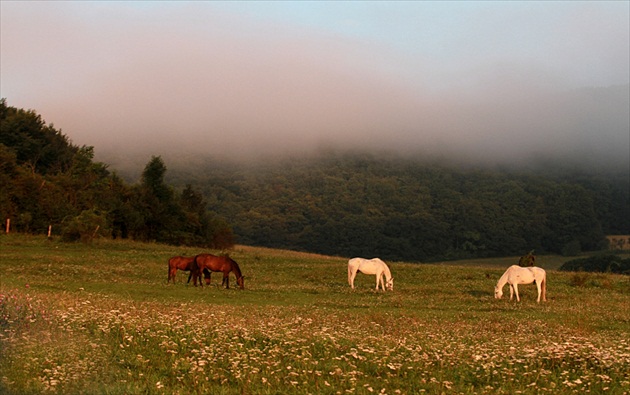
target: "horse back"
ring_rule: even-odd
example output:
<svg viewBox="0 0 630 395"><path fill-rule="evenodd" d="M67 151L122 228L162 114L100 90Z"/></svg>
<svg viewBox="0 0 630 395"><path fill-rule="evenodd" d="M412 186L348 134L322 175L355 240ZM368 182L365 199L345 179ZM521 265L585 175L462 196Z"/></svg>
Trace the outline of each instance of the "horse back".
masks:
<svg viewBox="0 0 630 395"><path fill-rule="evenodd" d="M205 253L204 254L200 254L196 256L195 255L194 262L195 266L199 269L203 269L206 268L212 271L214 271L212 268L216 265L215 260L218 257L214 255Z"/></svg>
<svg viewBox="0 0 630 395"><path fill-rule="evenodd" d="M368 259L360 258L354 258L350 260L349 264L356 265L358 271L362 273L370 275L375 274L386 264L379 258Z"/></svg>
<svg viewBox="0 0 630 395"><path fill-rule="evenodd" d="M176 268L182 270L191 270L195 257L176 256L169 258L169 267L172 268Z"/></svg>
<svg viewBox="0 0 630 395"><path fill-rule="evenodd" d="M522 267L517 265L513 265L506 272L508 275L508 282L512 283L523 284L527 284L531 283L535 281L542 281L546 278L546 273L543 268L535 267Z"/></svg>
<svg viewBox="0 0 630 395"><path fill-rule="evenodd" d="M240 275L240 269L237 263L227 256L217 256L210 254L200 254L195 257L195 261L198 267L203 269L205 268L211 271L218 272L229 272L233 270L237 270Z"/></svg>

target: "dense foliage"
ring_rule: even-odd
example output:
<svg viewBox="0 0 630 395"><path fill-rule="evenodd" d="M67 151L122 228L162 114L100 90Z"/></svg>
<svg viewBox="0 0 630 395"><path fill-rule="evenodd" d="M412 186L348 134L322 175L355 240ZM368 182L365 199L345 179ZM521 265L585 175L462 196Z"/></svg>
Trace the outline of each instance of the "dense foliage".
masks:
<svg viewBox="0 0 630 395"><path fill-rule="evenodd" d="M52 224L53 234L60 234L65 241L90 240L98 235L219 248L229 247L234 243L231 230L225 221L211 217L206 209L206 203L202 196L189 185L178 194L164 182L166 167L160 157L153 157L144 170L139 185L127 185L119 176L110 173L105 164L93 161L93 147L73 145L70 140L52 125L47 125L36 112L9 107L3 98L0 102L0 183L2 190L0 197L0 214L2 219L10 219L11 228L23 232L42 233Z"/></svg>
<svg viewBox="0 0 630 395"><path fill-rule="evenodd" d="M624 259L618 255L612 254L602 254L584 258L576 259L568 261L561 266L559 270L564 271L579 272L598 272L607 273L630 274L630 258Z"/></svg>
<svg viewBox="0 0 630 395"><path fill-rule="evenodd" d="M191 172L174 172L173 183L191 182L201 187L213 212L229 219L240 242L245 244L311 251L340 256L379 256L386 259L419 261L513 255L521 255L533 249L538 253L559 253L571 256L583 251L605 248L605 234L627 234L630 230L630 211L627 173L616 176L598 176L558 170L519 172L504 170L475 169L423 163L413 159L385 158L370 154L343 155L328 153L317 158L282 160L261 165L223 165L216 163L197 165L193 180Z"/></svg>

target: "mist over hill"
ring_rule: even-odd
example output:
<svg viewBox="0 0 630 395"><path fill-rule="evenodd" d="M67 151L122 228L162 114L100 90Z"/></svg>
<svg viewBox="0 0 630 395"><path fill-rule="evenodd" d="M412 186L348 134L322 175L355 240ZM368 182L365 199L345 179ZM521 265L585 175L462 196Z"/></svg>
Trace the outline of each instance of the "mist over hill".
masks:
<svg viewBox="0 0 630 395"><path fill-rule="evenodd" d="M313 158L327 152L367 152L384 157L397 156L424 161L469 166L521 168L543 168L547 166L574 167L597 171L623 171L630 168L630 85L601 88L585 88L565 93L534 94L523 91L523 96L506 96L498 93L474 100L436 102L418 107L413 119L408 119L404 127L400 123L401 119L390 123L376 122L382 126L372 132L341 124L329 133L322 134L321 128L305 119L299 128L292 130L284 128L259 128L254 119L237 133L211 121L193 128L181 121L181 126L167 129L136 127L133 134L123 138L109 138L107 133L93 139L96 143L96 158L109 164L113 169L132 178L137 175L152 155L160 155L173 167L195 167L209 159L231 163L265 162L287 158ZM247 122L249 114L243 113L243 123ZM394 108L392 116L398 118ZM142 130L152 131L145 135Z"/></svg>

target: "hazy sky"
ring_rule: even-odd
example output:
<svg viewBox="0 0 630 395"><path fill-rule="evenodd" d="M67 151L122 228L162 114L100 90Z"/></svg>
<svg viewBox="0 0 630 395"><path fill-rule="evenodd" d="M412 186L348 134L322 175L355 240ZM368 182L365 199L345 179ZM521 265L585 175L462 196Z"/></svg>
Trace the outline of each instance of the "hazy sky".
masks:
<svg viewBox="0 0 630 395"><path fill-rule="evenodd" d="M602 157L628 163L630 144L629 95L630 51L630 1L446 1L327 2L93 1L1 1L0 94L12 106L35 110L78 145L94 145L97 155L114 150L168 156L174 149L185 156L212 155L258 156L282 152L304 152L325 147L386 149L496 161L525 160L535 155Z"/></svg>

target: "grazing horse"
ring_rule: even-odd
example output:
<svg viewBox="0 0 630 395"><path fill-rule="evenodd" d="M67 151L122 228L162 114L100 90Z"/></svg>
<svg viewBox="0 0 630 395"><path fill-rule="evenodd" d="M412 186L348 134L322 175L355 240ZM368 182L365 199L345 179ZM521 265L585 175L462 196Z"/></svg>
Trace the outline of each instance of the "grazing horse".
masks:
<svg viewBox="0 0 630 395"><path fill-rule="evenodd" d="M201 271L218 272L223 272L223 277L222 286L225 285L229 290L229 273L233 272L236 278L237 283L241 289L244 289L244 277L241 272L239 265L232 259L228 256L217 256L210 254L199 254L194 259L193 279L195 286L197 277L200 275ZM206 283L209 284L208 280Z"/></svg>
<svg viewBox="0 0 630 395"><path fill-rule="evenodd" d="M376 290L379 290L379 283L383 290L393 290L393 278L387 265L379 258L370 259L370 260L362 258L353 258L348 261L348 282L352 289L354 289L354 281L357 271L369 275L376 275ZM385 276L386 281L383 281L383 276Z"/></svg>
<svg viewBox="0 0 630 395"><path fill-rule="evenodd" d="M517 301L520 301L518 290L518 284L530 284L535 281L538 292L537 302L539 303L542 295L542 300L546 302L546 273L544 269L537 267L521 267L517 265L511 265L501 277L495 287L495 298L500 299L503 294L502 290L505 284L508 283L510 287L510 300L512 300L515 293Z"/></svg>
<svg viewBox="0 0 630 395"><path fill-rule="evenodd" d="M174 256L170 258L168 262L169 266L167 284L172 280L174 284L177 270L188 271L190 272L188 279L189 284L194 271L194 261L195 257ZM210 271L204 271L204 277L207 285L210 283Z"/></svg>
<svg viewBox="0 0 630 395"><path fill-rule="evenodd" d="M169 265L167 284L172 280L174 284L177 270L188 271L192 271L194 262L194 257L174 256L169 259L168 263L168 267Z"/></svg>

